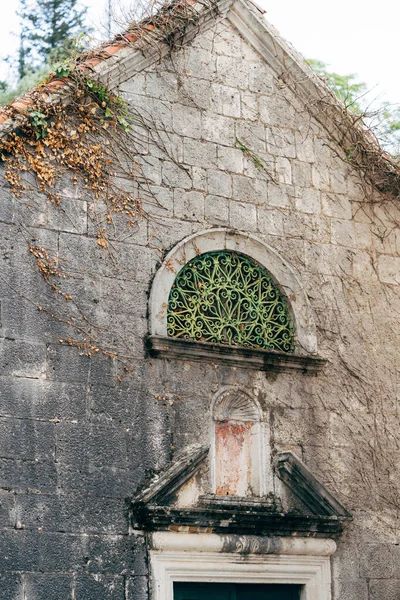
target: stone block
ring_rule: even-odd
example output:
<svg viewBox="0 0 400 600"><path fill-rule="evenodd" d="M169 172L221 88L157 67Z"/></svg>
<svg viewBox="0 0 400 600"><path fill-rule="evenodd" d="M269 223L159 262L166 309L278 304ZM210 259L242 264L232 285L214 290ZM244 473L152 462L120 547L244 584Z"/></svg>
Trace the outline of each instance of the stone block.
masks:
<svg viewBox="0 0 400 600"><path fill-rule="evenodd" d="M18 573L0 573L0 588L2 595L2 600L25 600L26 597L24 591L24 579L22 575Z"/></svg>
<svg viewBox="0 0 400 600"><path fill-rule="evenodd" d="M340 219L348 219L348 220L352 218L352 206L350 201L347 196L329 193L322 193L321 198L322 206L322 210L323 214Z"/></svg>
<svg viewBox="0 0 400 600"><path fill-rule="evenodd" d="M400 285L400 258L386 255L380 255L378 258L378 273L380 281L383 283L395 285Z"/></svg>
<svg viewBox="0 0 400 600"><path fill-rule="evenodd" d="M296 158L296 150L294 134L291 130L286 130L275 127L266 128L267 151L271 154L288 158Z"/></svg>
<svg viewBox="0 0 400 600"><path fill-rule="evenodd" d="M185 220L186 219L190 221L202 221L204 218L204 196L201 192L193 191L187 192L179 189L175 189L174 194L174 213L175 217Z"/></svg>
<svg viewBox="0 0 400 600"><path fill-rule="evenodd" d="M144 190L140 193L141 201L141 206L147 216L138 223L139 230L131 235L133 243L147 245L148 241L148 228L149 216L151 218L155 216L168 216L173 210L173 192L169 187L163 186L148 186L146 190ZM125 237L123 242L128 243L131 238Z"/></svg>
<svg viewBox="0 0 400 600"><path fill-rule="evenodd" d="M362 549L360 559L360 576L370 579L391 579L394 574L395 547L390 544L366 544Z"/></svg>
<svg viewBox="0 0 400 600"><path fill-rule="evenodd" d="M56 435L57 453L57 460L59 464L81 467L96 467L101 468L104 464L108 468L112 467L123 469L127 467L126 427L113 424L62 423L57 425Z"/></svg>
<svg viewBox="0 0 400 600"><path fill-rule="evenodd" d="M161 160L157 157L151 156L143 156L140 163L141 175L145 180L146 182L145 188L148 185L160 185L162 181L162 177L161 172L162 164Z"/></svg>
<svg viewBox="0 0 400 600"><path fill-rule="evenodd" d="M18 201L11 192L7 185L0 187L0 222L10 224L14 222L15 208Z"/></svg>
<svg viewBox="0 0 400 600"><path fill-rule="evenodd" d="M215 112L219 114L231 117L240 117L241 115L240 92L235 88L213 83L212 88L212 94L211 98L212 102L212 107Z"/></svg>
<svg viewBox="0 0 400 600"><path fill-rule="evenodd" d="M312 188L305 188L300 190L299 190L295 200L296 204L296 209L303 212L311 214L320 214L321 210L321 200L320 193L316 190Z"/></svg>
<svg viewBox="0 0 400 600"><path fill-rule="evenodd" d="M174 102L178 101L178 90L179 88L176 73L169 71L161 72L150 72L146 74L146 88L147 94L151 97L156 98L170 102Z"/></svg>
<svg viewBox="0 0 400 600"><path fill-rule="evenodd" d="M184 138L184 161L186 164L196 166L194 167L211 168L217 166L217 158L216 145L208 142L207 141L193 140L189 138Z"/></svg>
<svg viewBox="0 0 400 600"><path fill-rule="evenodd" d="M341 600L369 600L370 596L368 594L368 583L366 579L360 579L355 579L339 580L334 582L335 590L337 594L337 598ZM379 600L383 600L383 596L379 596ZM389 599L385 596L385 600ZM375 599L378 600L378 597Z"/></svg>
<svg viewBox="0 0 400 600"><path fill-rule="evenodd" d="M282 236L284 234L283 215L281 211L277 210L267 210L262 207L257 207L258 217L258 228L261 233L266 234L274 235L278 235Z"/></svg>
<svg viewBox="0 0 400 600"><path fill-rule="evenodd" d="M234 88L247 89L248 87L248 69L245 62L243 59L224 56L217 56L217 73L218 81L223 84Z"/></svg>
<svg viewBox="0 0 400 600"><path fill-rule="evenodd" d="M147 566L146 547L143 537L128 535L123 536L107 535L100 536L90 536L88 547L88 553L90 560L88 567L89 572L94 573L113 574L117 575L122 573L133 574L140 576L147 574Z"/></svg>
<svg viewBox="0 0 400 600"><path fill-rule="evenodd" d="M11 375L17 377L27 377L37 379L44 379L46 376L46 346L43 344L17 340L13 339L0 339L0 376L6 376Z"/></svg>
<svg viewBox="0 0 400 600"><path fill-rule="evenodd" d="M1 567L2 571L34 571L38 570L39 562L39 533L20 530L3 530L0 539L0 545Z"/></svg>
<svg viewBox="0 0 400 600"><path fill-rule="evenodd" d="M206 110L211 108L211 82L187 76L182 81L179 90L179 100L180 104L188 105L197 108Z"/></svg>
<svg viewBox="0 0 400 600"><path fill-rule="evenodd" d="M42 461L33 459L29 461L27 460L18 460L7 458L0 458L0 488L9 489L20 492L25 492L28 490L33 490L45 492L55 492L57 484L57 475L55 461Z"/></svg>
<svg viewBox="0 0 400 600"><path fill-rule="evenodd" d="M214 32L214 35L211 41L211 46L217 55L239 58L242 58L242 40L231 27L221 26L218 30Z"/></svg>
<svg viewBox="0 0 400 600"><path fill-rule="evenodd" d="M152 139L150 145L150 149L151 155L159 158L163 160L175 161L179 163L183 162L183 138L177 134L159 129L152 132Z"/></svg>
<svg viewBox="0 0 400 600"><path fill-rule="evenodd" d="M243 91L240 93L241 107L241 118L251 121L259 121L258 97L255 93Z"/></svg>
<svg viewBox="0 0 400 600"><path fill-rule="evenodd" d="M97 574L90 575L80 574L76 579L74 600L125 600L124 585L124 580L122 576L101 576Z"/></svg>
<svg viewBox="0 0 400 600"><path fill-rule="evenodd" d="M326 244L322 244L318 245L306 243L305 248L305 253L306 267L310 272L317 270L320 274L340 276L352 274L353 261L355 253L354 250L338 246L334 246Z"/></svg>
<svg viewBox="0 0 400 600"><path fill-rule="evenodd" d="M232 198L232 180L231 176L221 171L217 170L208 170L207 175L208 190L209 194L228 198Z"/></svg>
<svg viewBox="0 0 400 600"><path fill-rule="evenodd" d="M376 270L374 267L373 260L371 256L368 252L357 252L354 257L354 276L358 281L378 283L378 278Z"/></svg>
<svg viewBox="0 0 400 600"><path fill-rule="evenodd" d="M11 491L2 491L0 494L0 527L7 528L14 527L16 524L15 496Z"/></svg>
<svg viewBox="0 0 400 600"><path fill-rule="evenodd" d="M85 356L81 356L76 348L55 344L48 347L47 352L47 379L55 381L66 381L78 383L87 383L89 372L91 360Z"/></svg>
<svg viewBox="0 0 400 600"><path fill-rule="evenodd" d="M371 249L372 243L371 227L367 224L354 222L354 230L355 246L362 249ZM397 237L399 237L399 231L397 231Z"/></svg>
<svg viewBox="0 0 400 600"><path fill-rule="evenodd" d="M229 117L218 115L208 112L202 114L202 137L206 140L229 146L233 146L235 142L235 123L234 119Z"/></svg>
<svg viewBox="0 0 400 600"><path fill-rule="evenodd" d="M286 99L282 93L278 93L272 96L264 95L260 96L259 100L260 114L262 122L268 125L286 129L293 129L295 124L295 110L291 103Z"/></svg>
<svg viewBox="0 0 400 600"><path fill-rule="evenodd" d="M271 181L267 183L267 204L271 206L283 208L289 208L291 204L289 194L286 188L282 185L278 185Z"/></svg>
<svg viewBox="0 0 400 600"><path fill-rule="evenodd" d="M189 189L192 187L192 180L190 174L189 169L185 167L174 162L170 162L164 161L162 168L162 179L163 183L169 186L175 187L179 187Z"/></svg>
<svg viewBox="0 0 400 600"><path fill-rule="evenodd" d="M136 471L132 469L123 469L113 466L106 465L102 467L92 466L88 464L80 465L69 465L59 464L57 469L58 477L58 485L64 494L83 494L85 493L98 498L115 498L128 497L138 487L139 483L143 483L144 475L143 477L144 468L138 467Z"/></svg>
<svg viewBox="0 0 400 600"><path fill-rule="evenodd" d="M127 591L127 595L125 600L148 600L148 581L147 577L133 577L129 578L128 582Z"/></svg>
<svg viewBox="0 0 400 600"><path fill-rule="evenodd" d="M197 108L187 106L183 106L179 104L175 104L172 106L173 116L173 129L178 135L193 138L200 138L202 134L201 127L201 111Z"/></svg>
<svg viewBox="0 0 400 600"><path fill-rule="evenodd" d="M200 167L192 167L192 176L193 188L197 190L206 191L207 191L207 170Z"/></svg>
<svg viewBox="0 0 400 600"><path fill-rule="evenodd" d="M219 60L219 57L215 58L209 50L205 50L200 48L190 49L189 50L186 57L185 66L185 72L190 76L208 80L211 81L215 79L217 74L217 64L216 60Z"/></svg>
<svg viewBox="0 0 400 600"><path fill-rule="evenodd" d="M314 141L312 135L309 130L308 133L295 132L296 153L298 160L304 162L311 163L315 162L315 158Z"/></svg>
<svg viewBox="0 0 400 600"><path fill-rule="evenodd" d="M137 95L145 95L146 91L145 85L146 83L145 75L141 73L136 73L134 78L130 78L126 81L122 83L120 88L120 92L129 96L130 94Z"/></svg>
<svg viewBox="0 0 400 600"><path fill-rule="evenodd" d="M157 247L165 249L169 249L179 241L193 232L193 223L171 218L166 218L158 217L156 222L152 222L149 227L149 243Z"/></svg>
<svg viewBox="0 0 400 600"><path fill-rule="evenodd" d="M266 138L265 127L261 124L244 121L236 121L236 138L238 142L253 152L259 152L263 153L266 152Z"/></svg>
<svg viewBox="0 0 400 600"><path fill-rule="evenodd" d="M387 580L377 579L371 579L369 582L369 600L397 600L400 596L400 579Z"/></svg>
<svg viewBox="0 0 400 600"><path fill-rule="evenodd" d="M72 596L73 582L72 575L47 573L30 573L25 576L25 597L30 599L39 600L71 600Z"/></svg>
<svg viewBox="0 0 400 600"><path fill-rule="evenodd" d="M245 202L249 202L256 205L265 204L267 197L267 182L260 179L255 179L237 175L233 175L233 198L239 201Z"/></svg>
<svg viewBox="0 0 400 600"><path fill-rule="evenodd" d="M311 164L304 162L295 161L292 163L293 175L293 184L301 188L308 188L312 187L312 181Z"/></svg>
<svg viewBox="0 0 400 600"><path fill-rule="evenodd" d="M68 563L72 565L71 569L76 568L71 561L76 560L73 555L72 549L81 550L81 540L76 548L74 545L74 535L81 534L127 535L129 523L128 508L123 498L112 498L93 496L86 493L82 494L51 494L29 493L16 495L15 517L26 529L34 529L41 528L44 533L55 532L64 532L58 536L65 541L60 544L65 545L67 553L71 556ZM47 537L43 547L51 549L51 537ZM71 543L73 548L68 550ZM68 533L72 536L63 535Z"/></svg>
<svg viewBox="0 0 400 600"><path fill-rule="evenodd" d="M328 192L331 190L330 177L330 171L328 167L323 163L319 162L314 164L312 168L312 178L313 184L317 190Z"/></svg>
<svg viewBox="0 0 400 600"><path fill-rule="evenodd" d="M331 187L333 192L339 194L347 194L347 179L344 173L340 171L340 166L331 170Z"/></svg>
<svg viewBox="0 0 400 600"><path fill-rule="evenodd" d="M256 179L267 181L276 181L275 164L275 159L273 156L266 153L258 152L253 154L246 151L244 151L244 175Z"/></svg>
<svg viewBox="0 0 400 600"><path fill-rule="evenodd" d="M218 167L222 170L237 173L243 173L244 164L243 163L243 153L240 149L236 148L222 146L218 146Z"/></svg>
<svg viewBox="0 0 400 600"><path fill-rule="evenodd" d="M284 215L284 228L286 235L290 238L298 238L314 242L329 244L331 238L330 221L327 219L321 218L317 215L313 215L305 213L295 212L291 212Z"/></svg>
<svg viewBox="0 0 400 600"><path fill-rule="evenodd" d="M24 460L54 460L54 424L30 419L16 419L9 417L0 417L0 457Z"/></svg>
<svg viewBox="0 0 400 600"><path fill-rule="evenodd" d="M257 227L257 218L256 207L250 203L230 202L230 226L236 229L241 230L255 231Z"/></svg>
<svg viewBox="0 0 400 600"><path fill-rule="evenodd" d="M276 171L278 179L281 183L288 184L292 184L292 174L291 163L287 158L278 156L276 160Z"/></svg>
<svg viewBox="0 0 400 600"><path fill-rule="evenodd" d="M64 231L83 234L87 232L88 222L88 211L87 204L85 201L62 197L60 200L60 204L56 206L49 203L47 213L47 227L60 231Z"/></svg>
<svg viewBox="0 0 400 600"><path fill-rule="evenodd" d="M346 221L332 220L331 225L332 239L332 243L337 244L344 246L353 247L355 246L355 240L353 223Z"/></svg>
<svg viewBox="0 0 400 600"><path fill-rule="evenodd" d="M249 80L249 90L258 94L263 94L267 95L272 93L274 90L274 75L269 65L265 64L264 61L257 60L257 62L248 62Z"/></svg>
<svg viewBox="0 0 400 600"><path fill-rule="evenodd" d="M117 278L122 277L126 279L148 281L154 266L154 257L152 249L130 243L113 242L113 261L108 252L97 244L96 239L62 233L60 233L60 254L67 259L66 269L69 274L84 274L89 277L97 277L101 275Z"/></svg>
<svg viewBox="0 0 400 600"><path fill-rule="evenodd" d="M206 219L210 224L217 225L222 225L226 226L229 225L229 202L225 198L213 195L208 195L210 196L206 196L205 203L205 215Z"/></svg>

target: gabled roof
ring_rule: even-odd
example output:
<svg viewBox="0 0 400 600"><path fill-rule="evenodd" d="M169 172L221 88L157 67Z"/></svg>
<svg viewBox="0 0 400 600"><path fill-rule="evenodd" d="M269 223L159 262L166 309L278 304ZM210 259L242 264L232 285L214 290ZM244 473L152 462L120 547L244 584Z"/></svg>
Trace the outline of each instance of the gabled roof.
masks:
<svg viewBox="0 0 400 600"><path fill-rule="evenodd" d="M176 0L167 4L155 15L138 23L133 23L125 33L117 35L113 40L88 53L80 55L76 60L76 68L105 82L111 88L116 87L153 63L179 43L187 43L202 29L216 20L227 18L268 63L278 78L300 98L313 116L326 130L329 136L344 152L349 164L361 171L364 177L380 191L396 197L400 194L400 167L392 157L383 151L375 137L362 126L359 117L348 111L307 64L303 58L281 38L279 34L263 17L264 12L251 0ZM0 111L0 137L6 135L18 125L18 117L22 115L39 99L46 102L59 101L61 97L68 104L68 95L73 88L68 77L58 78L54 73L46 83L35 88Z"/></svg>

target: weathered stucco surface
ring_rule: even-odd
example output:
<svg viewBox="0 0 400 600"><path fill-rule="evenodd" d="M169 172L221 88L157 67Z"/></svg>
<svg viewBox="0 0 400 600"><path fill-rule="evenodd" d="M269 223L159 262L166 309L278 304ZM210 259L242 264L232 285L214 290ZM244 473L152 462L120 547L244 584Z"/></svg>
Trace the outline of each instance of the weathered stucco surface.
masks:
<svg viewBox="0 0 400 600"><path fill-rule="evenodd" d="M191 44L122 84L120 91L136 112L152 117L168 151L164 153L143 128L143 163L155 197L143 198L149 217L131 237L115 242L120 268L116 269L98 244L86 210L91 200L84 189L66 186L61 203L64 213L41 198L29 208L11 195L5 183L1 189L0 216L1 277L0 446L0 587L3 600L148 600L148 564L143 533L130 531L127 499L186 446L209 440L212 398L225 386L240 386L256 397L269 428L271 451L293 449L354 516L333 557L333 600L390 600L400 596L399 493L398 327L400 270L399 203L377 195L345 164L341 150L331 146L327 134L283 82L226 20L197 35ZM277 375L215 365L148 358L144 342L148 329L148 297L154 275L165 253L187 236L212 227L226 227L252 233L277 251L296 273L310 301L317 329L318 353L330 361L318 377L282 373ZM112 361L80 356L78 350L60 345L58 338L66 336L66 328L28 301L32 300L56 313L68 310L54 295L36 270L25 241L36 238L53 254L65 259L64 268L71 276L64 284L91 320L108 330L121 346L129 347L133 371L120 383ZM239 144L252 151L266 166L263 171Z"/></svg>

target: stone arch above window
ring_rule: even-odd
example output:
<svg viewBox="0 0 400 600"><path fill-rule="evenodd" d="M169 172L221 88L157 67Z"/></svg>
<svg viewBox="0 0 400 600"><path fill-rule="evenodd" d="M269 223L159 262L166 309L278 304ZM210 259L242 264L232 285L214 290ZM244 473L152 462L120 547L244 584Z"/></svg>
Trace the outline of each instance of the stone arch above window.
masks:
<svg viewBox="0 0 400 600"><path fill-rule="evenodd" d="M294 324L295 333L294 348L296 355L316 356L317 350L317 342L315 325L309 301L302 285L290 265L272 248L257 238L244 233L218 228L195 234L185 239L169 252L154 279L150 299L150 333L153 337L168 338L168 326L167 321L169 296L175 280L182 269L192 260L203 254L215 252L233 252L244 256L266 270L287 301ZM155 354L161 355L161 351L156 350Z"/></svg>

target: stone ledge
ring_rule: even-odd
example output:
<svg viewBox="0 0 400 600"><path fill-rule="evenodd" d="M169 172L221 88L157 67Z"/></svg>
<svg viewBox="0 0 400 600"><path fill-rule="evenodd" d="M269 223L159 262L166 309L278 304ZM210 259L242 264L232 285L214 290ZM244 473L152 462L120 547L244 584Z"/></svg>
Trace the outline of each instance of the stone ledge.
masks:
<svg viewBox="0 0 400 600"><path fill-rule="evenodd" d="M255 370L273 372L277 373L299 371L304 374L315 375L325 366L327 360L316 355L309 355L291 354L279 351L258 349L247 347L237 347L205 342L198 342L190 340L157 336L152 336L147 339L150 355L157 358L161 358L213 363Z"/></svg>

